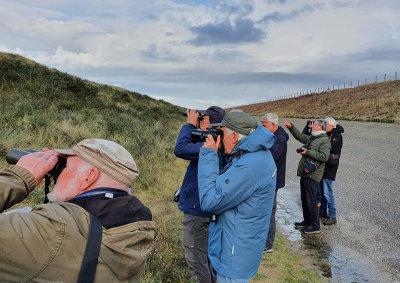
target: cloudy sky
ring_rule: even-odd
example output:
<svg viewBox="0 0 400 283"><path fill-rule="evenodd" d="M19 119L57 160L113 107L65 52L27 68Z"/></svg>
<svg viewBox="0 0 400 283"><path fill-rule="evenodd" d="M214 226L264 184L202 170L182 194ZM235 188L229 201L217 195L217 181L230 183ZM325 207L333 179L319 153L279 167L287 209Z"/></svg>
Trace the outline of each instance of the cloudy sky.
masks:
<svg viewBox="0 0 400 283"><path fill-rule="evenodd" d="M283 95L336 85L368 81L381 80L386 72L388 79L393 79L396 70L400 74L400 0L202 0L116 0L110 1L66 0L0 0L0 51L19 54L58 70L100 83L116 85L182 106L204 109L211 105L227 107L268 100Z"/></svg>

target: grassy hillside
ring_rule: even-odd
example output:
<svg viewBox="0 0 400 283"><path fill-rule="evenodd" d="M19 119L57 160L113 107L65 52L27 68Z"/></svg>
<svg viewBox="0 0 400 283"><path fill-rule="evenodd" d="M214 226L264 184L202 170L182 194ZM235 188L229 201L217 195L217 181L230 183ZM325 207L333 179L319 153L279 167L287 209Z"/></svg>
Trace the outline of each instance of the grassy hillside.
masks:
<svg viewBox="0 0 400 283"><path fill-rule="evenodd" d="M6 167L5 154L13 147L24 149L61 148L69 148L85 138L102 138L116 141L128 149L134 157L140 171L140 175L134 185L133 193L152 209L153 215L158 225L158 232L155 252L151 257L147 266L146 277L149 282L184 282L189 280L181 240L179 214L175 204L171 200L171 196L177 187L176 176L180 176L187 165L174 157L173 150L178 132L184 121L179 108L163 101L158 101L147 96L110 86L93 83L46 67L16 55L0 53L0 103L2 111L0 118L0 167ZM42 202L44 197L43 186L31 194L20 206L31 205ZM165 262L163 258L171 258L170 262Z"/></svg>
<svg viewBox="0 0 400 283"><path fill-rule="evenodd" d="M329 116L343 120L373 121L390 122L400 123L400 80L369 84L353 88L330 91L330 92L311 94L303 96L280 100L236 107L253 115L261 116L269 112L274 112L282 117L305 118L316 118Z"/></svg>

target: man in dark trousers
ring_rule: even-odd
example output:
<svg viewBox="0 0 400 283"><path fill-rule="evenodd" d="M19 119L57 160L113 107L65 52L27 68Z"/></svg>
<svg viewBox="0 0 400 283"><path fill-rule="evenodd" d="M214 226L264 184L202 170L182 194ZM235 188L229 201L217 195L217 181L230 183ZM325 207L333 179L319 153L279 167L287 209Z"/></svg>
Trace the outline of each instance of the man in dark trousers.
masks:
<svg viewBox="0 0 400 283"><path fill-rule="evenodd" d="M274 202L270 222L268 235L265 247L263 252L269 253L273 252L273 246L276 230L276 225L275 218L277 202L277 195L278 189L285 187L286 160L287 150L287 141L289 140L289 136L282 127L278 126L279 122L279 118L277 114L273 113L266 113L262 118L261 124L272 133L276 136L276 141L270 149L277 168L277 175L276 190Z"/></svg>
<svg viewBox="0 0 400 283"><path fill-rule="evenodd" d="M313 234L320 233L320 227L319 214L316 199L317 191L324 172L325 164L329 157L331 147L329 139L326 133L326 121L323 119L319 119L311 124L312 131L311 135L302 134L293 124L285 121L283 121L284 126L289 129L294 138L304 144L298 151L302 157L299 162L298 166L297 175L301 177L300 181L301 197L303 213L303 221L295 223L295 228L299 229L303 229L302 232L308 234Z"/></svg>
<svg viewBox="0 0 400 283"><path fill-rule="evenodd" d="M200 283L204 283L213 282L214 279L211 273L207 251L208 245L208 232L210 220L210 214L201 210L199 199L198 186L198 164L200 148L203 146L204 142L196 140L192 140L192 131L199 127L202 130L206 130L212 124L221 122L225 115L225 111L221 108L216 106L212 106L205 110L194 110L187 111L187 123L182 127L177 140L174 152L177 157L190 161L180 190L179 203L179 209L184 212L183 225L183 242L185 250L185 258L188 265L190 274Z"/></svg>
<svg viewBox="0 0 400 283"><path fill-rule="evenodd" d="M331 143L331 148L329 158L325 165L324 173L322 179L320 183L321 197L321 205L319 209L320 218L321 217L325 218L324 219L321 224L328 225L332 225L337 223L336 216L336 209L335 202L332 190L339 164L339 160L341 155L341 151L343 143L342 134L345 130L333 118L327 117L325 119L327 123L327 129L326 131Z"/></svg>

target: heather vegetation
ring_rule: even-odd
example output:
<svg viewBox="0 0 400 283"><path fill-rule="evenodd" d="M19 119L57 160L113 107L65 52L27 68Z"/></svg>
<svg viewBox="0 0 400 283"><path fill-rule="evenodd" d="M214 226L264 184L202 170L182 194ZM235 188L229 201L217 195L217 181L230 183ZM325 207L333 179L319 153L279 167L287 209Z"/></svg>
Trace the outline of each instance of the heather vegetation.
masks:
<svg viewBox="0 0 400 283"><path fill-rule="evenodd" d="M16 55L0 53L0 103L2 111L0 118L0 168L7 166L4 156L13 147L24 149L61 148L69 148L85 138L102 138L116 141L128 149L134 157L141 173L134 185L133 192L146 206L150 207L158 227L154 252L149 256L142 282L191 282L185 261L182 240L182 216L171 196L181 183L187 165L185 161L175 158L173 150L180 127L185 121L181 114L180 108L164 101L156 100L141 94L110 86L93 83L46 67ZM311 267L303 264L298 255L294 253L282 237L278 237L275 253L264 256L263 264L268 263L266 269L253 278L252 282L303 280L309 282L319 282L319 274ZM43 185L32 193L20 206L40 204L44 197Z"/></svg>

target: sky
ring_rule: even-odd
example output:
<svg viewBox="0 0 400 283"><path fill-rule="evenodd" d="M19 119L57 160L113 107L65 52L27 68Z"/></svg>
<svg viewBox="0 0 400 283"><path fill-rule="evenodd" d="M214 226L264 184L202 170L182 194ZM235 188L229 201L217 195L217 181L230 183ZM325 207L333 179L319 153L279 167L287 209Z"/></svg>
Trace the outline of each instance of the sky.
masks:
<svg viewBox="0 0 400 283"><path fill-rule="evenodd" d="M396 0L205 0L117 0L109 1L67 0L0 0L0 51L18 54L50 67L91 81L118 86L184 107L205 109L212 105L231 107L274 99L281 96L322 89L360 84L384 79L394 79L396 70L400 74L400 1Z"/></svg>

